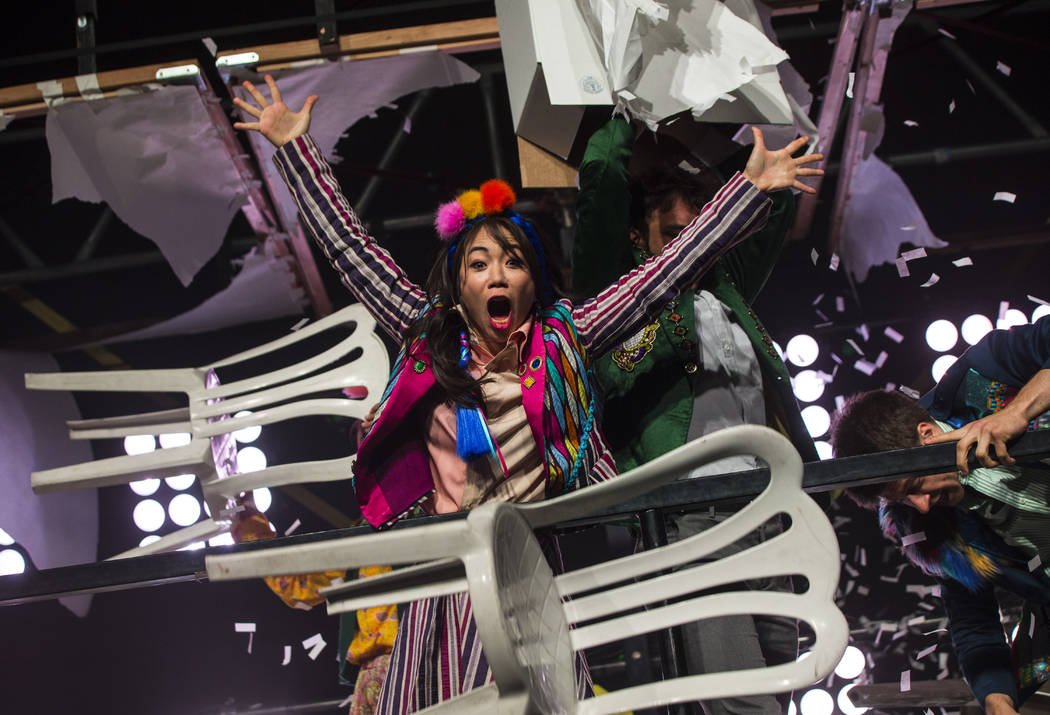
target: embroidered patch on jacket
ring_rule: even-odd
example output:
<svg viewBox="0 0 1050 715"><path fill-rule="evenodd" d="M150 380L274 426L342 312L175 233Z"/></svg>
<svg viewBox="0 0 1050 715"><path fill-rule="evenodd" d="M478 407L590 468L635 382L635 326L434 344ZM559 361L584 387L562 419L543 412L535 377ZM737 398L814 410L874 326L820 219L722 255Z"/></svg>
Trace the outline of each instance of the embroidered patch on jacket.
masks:
<svg viewBox="0 0 1050 715"><path fill-rule="evenodd" d="M612 351L611 355L614 362L620 369L626 372L631 372L635 367L653 348L659 329L659 323L655 322L646 326L638 333L622 343L620 347Z"/></svg>

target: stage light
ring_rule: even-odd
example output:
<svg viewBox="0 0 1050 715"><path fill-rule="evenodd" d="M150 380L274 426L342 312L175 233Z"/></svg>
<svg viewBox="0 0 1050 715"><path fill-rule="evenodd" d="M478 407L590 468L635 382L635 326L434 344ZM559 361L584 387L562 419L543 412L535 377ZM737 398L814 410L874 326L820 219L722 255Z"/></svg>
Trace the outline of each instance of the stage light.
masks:
<svg viewBox="0 0 1050 715"><path fill-rule="evenodd" d="M175 496L170 502L168 508L168 513L173 522L180 526L186 527L196 523L199 519L201 511L200 502L191 494L183 493Z"/></svg>
<svg viewBox="0 0 1050 715"><path fill-rule="evenodd" d="M149 545L155 542L160 540L161 536L154 534L150 534L142 538L139 544L139 547L144 547Z"/></svg>
<svg viewBox="0 0 1050 715"><path fill-rule="evenodd" d="M133 513L133 519L135 523L142 531L149 532L157 531L163 524L165 520L165 512L160 503L152 499L146 499L138 503L135 507Z"/></svg>
<svg viewBox="0 0 1050 715"><path fill-rule="evenodd" d="M181 474L170 477L164 479L165 483L172 489L179 491L189 488L194 482L197 477L193 474Z"/></svg>
<svg viewBox="0 0 1050 715"><path fill-rule="evenodd" d="M208 542L209 546L233 545L235 543L231 532L226 532L210 539Z"/></svg>
<svg viewBox="0 0 1050 715"><path fill-rule="evenodd" d="M819 459L824 460L833 458L833 449L829 442L822 441L815 441L814 443Z"/></svg>
<svg viewBox="0 0 1050 715"><path fill-rule="evenodd" d="M1043 317L1050 315L1050 306L1041 304L1037 306L1034 310L1032 314L1031 321L1033 324L1038 320Z"/></svg>
<svg viewBox="0 0 1050 715"><path fill-rule="evenodd" d="M806 692L801 698L799 704L799 709L802 715L831 715L834 709L835 705L833 698L828 692L818 688L815 688Z"/></svg>
<svg viewBox="0 0 1050 715"><path fill-rule="evenodd" d="M171 448L188 445L191 441L191 437L190 433L170 433L166 434L161 434L159 437L160 446L163 448Z"/></svg>
<svg viewBox="0 0 1050 715"><path fill-rule="evenodd" d="M980 341L994 327L990 319L981 314L973 314L966 318L961 325L961 331L964 341L970 345L973 345Z"/></svg>
<svg viewBox="0 0 1050 715"><path fill-rule="evenodd" d="M844 715L861 715L866 712L871 708L858 706L854 705L848 696L849 691L855 687L856 683L850 683L843 687L838 694L837 701L838 706Z"/></svg>
<svg viewBox="0 0 1050 715"><path fill-rule="evenodd" d="M939 352L944 352L953 348L956 344L958 340L958 331L952 322L944 319L940 319L932 322L928 327L926 331L926 341L931 348Z"/></svg>
<svg viewBox="0 0 1050 715"><path fill-rule="evenodd" d="M160 479L154 478L148 478L131 482L128 485L134 493L140 496L150 496L156 492L160 485Z"/></svg>
<svg viewBox="0 0 1050 715"><path fill-rule="evenodd" d="M0 552L0 576L12 575L24 573L26 565L25 560L21 553L17 550L13 549L5 549Z"/></svg>
<svg viewBox="0 0 1050 715"><path fill-rule="evenodd" d="M795 703L792 699L789 703L787 711L787 715L797 715L798 711Z"/></svg>
<svg viewBox="0 0 1050 715"><path fill-rule="evenodd" d="M260 512L265 513L269 508L272 502L272 496L270 490L264 487L253 490L253 497L256 507Z"/></svg>
<svg viewBox="0 0 1050 715"><path fill-rule="evenodd" d="M819 347L815 339L809 335L805 334L799 334L789 340L786 347L786 351L787 359L793 364L800 367L805 367L811 365L817 358L819 354Z"/></svg>
<svg viewBox="0 0 1050 715"><path fill-rule="evenodd" d="M261 433L261 424L256 426L246 427L233 432L233 436L238 443L249 443L258 438ZM238 418L251 415L251 411L244 410L235 414L233 418Z"/></svg>
<svg viewBox="0 0 1050 715"><path fill-rule="evenodd" d="M146 454L152 452L156 449L156 441L153 435L131 435L124 438L124 447L127 455L135 455Z"/></svg>
<svg viewBox="0 0 1050 715"><path fill-rule="evenodd" d="M830 416L824 408L817 405L810 405L802 410L801 414L808 431L813 438L818 438L824 435L828 430L830 426Z"/></svg>
<svg viewBox="0 0 1050 715"><path fill-rule="evenodd" d="M1015 326L1028 324L1028 320L1024 313L1018 309L1014 308L1009 308L1005 313L1001 319L997 320L996 325L997 329L1008 329Z"/></svg>
<svg viewBox="0 0 1050 715"><path fill-rule="evenodd" d="M0 545L6 546L14 544L15 542L14 538L9 535L6 531L0 528Z"/></svg>
<svg viewBox="0 0 1050 715"><path fill-rule="evenodd" d="M843 656L833 672L841 678L847 680L851 680L857 677L863 672L865 665L865 658L863 652L854 646L850 645L845 650Z"/></svg>
<svg viewBox="0 0 1050 715"><path fill-rule="evenodd" d="M267 460L265 455L261 450L256 447L246 447L238 451L237 456L237 465L238 473L247 473L261 470L266 468L267 464Z"/></svg>
<svg viewBox="0 0 1050 715"><path fill-rule="evenodd" d="M826 385L817 372L813 370L801 370L792 380L792 384L795 395L797 399L803 402L812 402L820 398L824 391Z"/></svg>
<svg viewBox="0 0 1050 715"><path fill-rule="evenodd" d="M951 365L955 363L958 358L952 355L942 355L935 360L931 368L931 373L935 381L939 381L941 378Z"/></svg>

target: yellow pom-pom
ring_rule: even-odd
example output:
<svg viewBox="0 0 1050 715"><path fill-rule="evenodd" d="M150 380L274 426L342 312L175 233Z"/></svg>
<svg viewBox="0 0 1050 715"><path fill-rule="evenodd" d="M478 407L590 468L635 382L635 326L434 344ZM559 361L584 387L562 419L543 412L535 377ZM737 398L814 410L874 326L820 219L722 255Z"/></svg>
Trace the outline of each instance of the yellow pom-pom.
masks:
<svg viewBox="0 0 1050 715"><path fill-rule="evenodd" d="M467 220L472 220L484 213L484 209L483 205L481 192L477 190L470 190L458 195L457 200L463 208L464 215Z"/></svg>

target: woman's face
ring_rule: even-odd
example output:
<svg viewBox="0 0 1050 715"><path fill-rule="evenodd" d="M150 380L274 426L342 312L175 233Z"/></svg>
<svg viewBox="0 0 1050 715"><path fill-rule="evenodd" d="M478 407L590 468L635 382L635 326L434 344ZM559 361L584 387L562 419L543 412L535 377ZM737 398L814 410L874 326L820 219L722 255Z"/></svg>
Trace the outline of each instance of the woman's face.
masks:
<svg viewBox="0 0 1050 715"><path fill-rule="evenodd" d="M488 226L483 226L475 235L465 250L459 280L460 302L467 312L470 322L487 349L494 354L505 345L510 334L523 324L532 311L536 298L535 286L528 265L518 249L507 252L491 235Z"/></svg>

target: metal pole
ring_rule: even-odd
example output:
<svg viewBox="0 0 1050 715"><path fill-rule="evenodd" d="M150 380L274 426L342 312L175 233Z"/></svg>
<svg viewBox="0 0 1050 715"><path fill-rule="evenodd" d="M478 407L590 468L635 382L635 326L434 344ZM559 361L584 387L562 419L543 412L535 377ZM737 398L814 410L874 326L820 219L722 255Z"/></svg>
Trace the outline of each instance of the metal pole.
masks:
<svg viewBox="0 0 1050 715"><path fill-rule="evenodd" d="M79 263L85 261L93 256L95 252L103 234L111 221L114 215L111 207L107 204L104 208L95 225L78 252L74 260Z"/></svg>
<svg viewBox="0 0 1050 715"><path fill-rule="evenodd" d="M482 75L479 82L483 103L483 107L490 146L494 177L506 179L508 175L506 168L499 134L497 114L493 95L494 89L492 74L487 73Z"/></svg>
<svg viewBox="0 0 1050 715"><path fill-rule="evenodd" d="M0 218L0 232L11 246L19 255L26 265L34 268L45 266L44 262L29 247L3 218Z"/></svg>
<svg viewBox="0 0 1050 715"><path fill-rule="evenodd" d="M368 209L381 181L381 177L375 173L368 181L360 196L354 204L356 212L362 217L366 216ZM377 165L378 171L383 171L389 168L405 141L407 134L403 129L399 128ZM406 114L406 120L413 123L423 104L430 95L432 90L426 89L417 92Z"/></svg>

